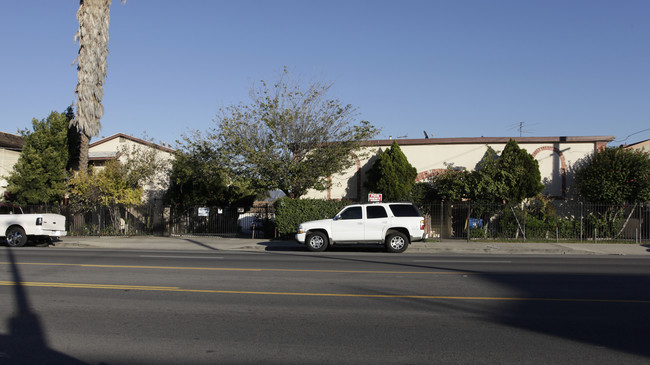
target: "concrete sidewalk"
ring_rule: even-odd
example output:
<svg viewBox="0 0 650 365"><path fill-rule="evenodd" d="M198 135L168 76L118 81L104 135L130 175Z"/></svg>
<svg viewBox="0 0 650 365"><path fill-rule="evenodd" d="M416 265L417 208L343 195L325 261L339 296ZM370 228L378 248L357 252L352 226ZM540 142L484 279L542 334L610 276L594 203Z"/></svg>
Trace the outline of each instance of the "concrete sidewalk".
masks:
<svg viewBox="0 0 650 365"><path fill-rule="evenodd" d="M212 237L166 237L148 236L126 237L81 237L72 236L64 237L59 241L54 243L54 248L94 248L117 249L170 250L214 250L237 251L307 251L304 246L290 240L278 240ZM410 254L426 253L441 254L513 254L517 255L536 254L563 255L623 255L650 256L650 244L562 243L533 243L489 242L468 242L464 240L445 240L441 242L431 240L427 242L413 242L405 253ZM364 245L357 248L350 246L333 246L332 251L349 251L359 250L373 252L382 252L382 246L377 246Z"/></svg>

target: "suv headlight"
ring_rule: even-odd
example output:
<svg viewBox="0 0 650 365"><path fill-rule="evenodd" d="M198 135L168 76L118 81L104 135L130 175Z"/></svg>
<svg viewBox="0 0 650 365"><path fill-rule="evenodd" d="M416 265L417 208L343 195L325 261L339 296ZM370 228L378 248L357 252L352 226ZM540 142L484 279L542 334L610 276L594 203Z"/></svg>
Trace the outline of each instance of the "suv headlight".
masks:
<svg viewBox="0 0 650 365"><path fill-rule="evenodd" d="M304 233L303 228L303 227L301 224L298 228L298 233L300 234Z"/></svg>

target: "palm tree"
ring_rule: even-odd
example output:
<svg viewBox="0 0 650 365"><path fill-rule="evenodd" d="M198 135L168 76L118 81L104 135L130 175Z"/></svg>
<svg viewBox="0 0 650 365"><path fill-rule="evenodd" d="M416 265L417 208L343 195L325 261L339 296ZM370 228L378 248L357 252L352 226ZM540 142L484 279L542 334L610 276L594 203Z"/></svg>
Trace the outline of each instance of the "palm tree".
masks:
<svg viewBox="0 0 650 365"><path fill-rule="evenodd" d="M108 31L110 18L109 11L111 0L80 0L80 6L77 13L77 18L79 22L79 28L75 36L75 41L79 40L80 47L77 59L78 81L75 91L78 97L76 115L70 124L70 128L75 128L80 138L78 171L86 171L88 164L88 147L90 138L98 135L101 129L100 119L103 115L103 107L101 103L103 95L103 84L106 76L109 35Z"/></svg>

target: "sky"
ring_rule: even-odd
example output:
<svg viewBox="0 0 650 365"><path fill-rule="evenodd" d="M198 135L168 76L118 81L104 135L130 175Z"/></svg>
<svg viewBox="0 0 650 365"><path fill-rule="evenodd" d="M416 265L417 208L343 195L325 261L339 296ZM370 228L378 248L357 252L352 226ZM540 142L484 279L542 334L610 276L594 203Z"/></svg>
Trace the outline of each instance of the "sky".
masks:
<svg viewBox="0 0 650 365"><path fill-rule="evenodd" d="M425 130L433 138L476 137L614 136L614 145L650 140L650 0L284 0L203 0L183 1L161 0L113 0L110 10L108 73L104 86L102 132L91 141L121 133L175 146L181 136L214 128L218 109L250 100L249 91L262 80L275 81L284 67L303 82L332 82L328 97L357 107L356 121L366 120L382 130L376 138L424 138ZM77 44L73 40L78 27L76 16L79 0L0 0L0 131L12 133L31 128L32 119L45 119L52 110L62 112L75 102Z"/></svg>

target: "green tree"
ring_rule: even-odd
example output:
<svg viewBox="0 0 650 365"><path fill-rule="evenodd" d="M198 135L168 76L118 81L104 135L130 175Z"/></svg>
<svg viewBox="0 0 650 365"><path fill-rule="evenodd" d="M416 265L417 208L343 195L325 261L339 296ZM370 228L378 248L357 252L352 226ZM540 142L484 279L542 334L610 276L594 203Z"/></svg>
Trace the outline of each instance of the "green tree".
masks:
<svg viewBox="0 0 650 365"><path fill-rule="evenodd" d="M417 174L417 169L410 164L398 145L397 141L393 141L391 147L380 154L370 169L366 173L367 179L365 186L370 192L381 193L386 200L402 200L408 198L414 185Z"/></svg>
<svg viewBox="0 0 650 365"><path fill-rule="evenodd" d="M622 147L611 147L600 150L580 163L576 168L575 172L576 186L580 195L589 202L614 204L646 202L650 200L650 154L635 150L628 150Z"/></svg>
<svg viewBox="0 0 650 365"><path fill-rule="evenodd" d="M510 139L498 160L499 167L504 173L505 183L507 187L505 200L511 203L519 203L528 198L532 198L538 195L543 191L544 187L541 181L541 175L538 161L524 149L520 148L515 140Z"/></svg>
<svg viewBox="0 0 650 365"><path fill-rule="evenodd" d="M470 178L470 184L473 188L470 192L470 198L476 202L497 203L507 202L513 204L517 204L528 198L534 197L541 193L544 187L541 181L541 176L538 162L526 151L520 148L512 138L506 145L500 157L490 146L483 158L477 165Z"/></svg>
<svg viewBox="0 0 650 365"><path fill-rule="evenodd" d="M76 210L81 212L94 210L100 207L108 208L116 232L120 227L121 212L126 213L125 206L131 206L140 205L147 201L144 192L157 188L151 183L168 175L169 163L166 159L162 157L156 149L152 148L133 147L120 149L120 160L109 160L105 165L78 172L71 177L68 182L70 193L70 204Z"/></svg>
<svg viewBox="0 0 650 365"><path fill-rule="evenodd" d="M488 146L484 156L471 173L463 170L457 170L450 167L443 173L432 178L429 182L431 191L426 195L431 198L456 201L466 199L482 203L500 203L507 202L513 204L517 204L528 198L534 197L540 194L544 187L541 181L538 162L526 151L520 148L512 138L506 145L502 154L498 155L494 149Z"/></svg>
<svg viewBox="0 0 650 365"><path fill-rule="evenodd" d="M21 204L56 203L62 201L67 189L66 181L67 177L66 168L68 161L68 126L71 116L71 111L69 107L67 113L52 112L47 118L40 121L32 119L32 131L26 130L19 131L26 143L12 172L8 178L8 191L14 200Z"/></svg>
<svg viewBox="0 0 650 365"><path fill-rule="evenodd" d="M460 201L468 197L470 190L470 173L464 169L456 169L449 165L448 168L442 173L431 178L431 188L428 196L429 200Z"/></svg>
<svg viewBox="0 0 650 365"><path fill-rule="evenodd" d="M237 204L251 206L255 198L255 189L243 179L230 179L229 172L212 144L200 138L185 138L185 146L178 150L172 163L171 185L166 195L165 199L168 203L185 206L200 205L226 205Z"/></svg>
<svg viewBox="0 0 650 365"><path fill-rule="evenodd" d="M118 161L113 160L106 163L106 165L100 168L93 168L86 172L80 172L74 175L69 181L72 203L78 207L88 209L98 206L108 207L112 207L116 205L137 205L141 203L143 188L134 184L125 166Z"/></svg>
<svg viewBox="0 0 650 365"><path fill-rule="evenodd" d="M332 83L315 82L305 87L290 78L285 67L278 81L271 86L262 80L260 87L251 90L252 103L234 105L220 110L216 121L217 127L207 139L215 141L225 166L236 176L245 177L261 190L280 190L290 197L297 198L303 195L310 189L323 190L328 187L328 177L349 167L353 162L351 152L360 149L360 142L372 138L378 130L365 121L353 125L355 108L348 104L342 104L339 100L326 98Z"/></svg>

